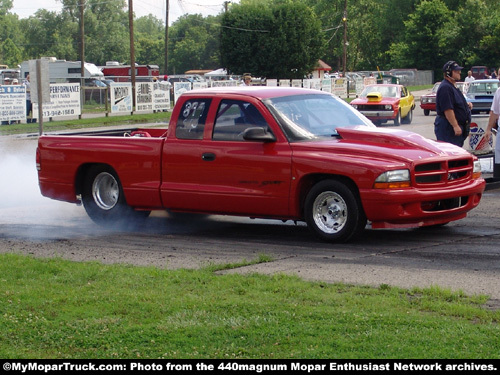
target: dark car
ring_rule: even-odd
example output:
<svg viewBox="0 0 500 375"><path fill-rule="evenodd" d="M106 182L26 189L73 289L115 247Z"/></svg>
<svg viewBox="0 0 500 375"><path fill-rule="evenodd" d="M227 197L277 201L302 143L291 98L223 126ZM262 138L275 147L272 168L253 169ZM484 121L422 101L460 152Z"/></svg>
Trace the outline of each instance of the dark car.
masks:
<svg viewBox="0 0 500 375"><path fill-rule="evenodd" d="M499 86L499 79L482 79L470 82L470 84L466 95L467 101L473 104L472 113L477 113L484 112L489 113L492 103L494 95L497 90Z"/></svg>
<svg viewBox="0 0 500 375"><path fill-rule="evenodd" d="M424 115L427 116L430 114L430 111L436 111L436 94L438 89L441 82L436 82L433 87L431 93L423 95L420 98L420 106L423 110L424 111Z"/></svg>

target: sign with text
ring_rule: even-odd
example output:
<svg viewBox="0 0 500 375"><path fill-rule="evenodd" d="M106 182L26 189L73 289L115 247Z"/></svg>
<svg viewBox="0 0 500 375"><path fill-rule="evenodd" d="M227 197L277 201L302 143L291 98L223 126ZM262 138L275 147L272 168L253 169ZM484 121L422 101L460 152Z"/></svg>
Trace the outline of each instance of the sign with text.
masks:
<svg viewBox="0 0 500 375"><path fill-rule="evenodd" d="M168 83L164 82L143 82L139 83L136 83L136 111L161 111L170 109L170 91Z"/></svg>
<svg viewBox="0 0 500 375"><path fill-rule="evenodd" d="M0 121L26 121L26 90L25 86L19 85L2 85L0 88Z"/></svg>
<svg viewBox="0 0 500 375"><path fill-rule="evenodd" d="M132 89L132 84L129 82L113 82L110 87L111 113L128 112L133 112Z"/></svg>
<svg viewBox="0 0 500 375"><path fill-rule="evenodd" d="M50 84L50 102L46 103L44 98L42 107L43 113L43 118L49 118L65 116L78 116L81 114L80 97L80 83L58 83L56 84ZM33 117L37 119L39 115L37 103L33 103Z"/></svg>

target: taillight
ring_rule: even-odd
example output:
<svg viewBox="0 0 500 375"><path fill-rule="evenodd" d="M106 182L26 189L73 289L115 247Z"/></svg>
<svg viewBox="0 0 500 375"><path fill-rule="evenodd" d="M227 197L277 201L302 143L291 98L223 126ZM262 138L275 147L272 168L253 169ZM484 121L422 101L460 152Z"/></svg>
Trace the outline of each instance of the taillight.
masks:
<svg viewBox="0 0 500 375"><path fill-rule="evenodd" d="M36 168L39 172L41 169L41 156L39 148L37 146L36 153Z"/></svg>

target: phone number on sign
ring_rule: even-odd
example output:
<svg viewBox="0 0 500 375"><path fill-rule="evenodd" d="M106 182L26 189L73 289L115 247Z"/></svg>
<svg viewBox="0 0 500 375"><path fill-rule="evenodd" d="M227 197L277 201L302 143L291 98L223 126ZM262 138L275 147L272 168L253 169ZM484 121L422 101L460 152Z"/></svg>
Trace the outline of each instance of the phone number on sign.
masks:
<svg viewBox="0 0 500 375"><path fill-rule="evenodd" d="M64 116L67 115L73 115L75 114L75 110L73 109L65 109L63 110L55 110L43 111L43 116L46 117Z"/></svg>

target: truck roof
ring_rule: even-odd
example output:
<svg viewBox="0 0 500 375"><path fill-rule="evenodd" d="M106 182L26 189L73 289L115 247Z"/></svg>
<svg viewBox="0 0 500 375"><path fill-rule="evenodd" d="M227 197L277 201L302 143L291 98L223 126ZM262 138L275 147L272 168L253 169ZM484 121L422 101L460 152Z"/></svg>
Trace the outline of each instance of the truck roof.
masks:
<svg viewBox="0 0 500 375"><path fill-rule="evenodd" d="M227 87L221 87L198 89L185 92L183 95L208 95L212 96L225 95L241 95L254 97L260 99L264 99L284 96L297 95L302 95L323 94L328 95L328 93L314 89L310 89L293 87L284 87L262 86L252 86L248 87L242 86L231 86Z"/></svg>

